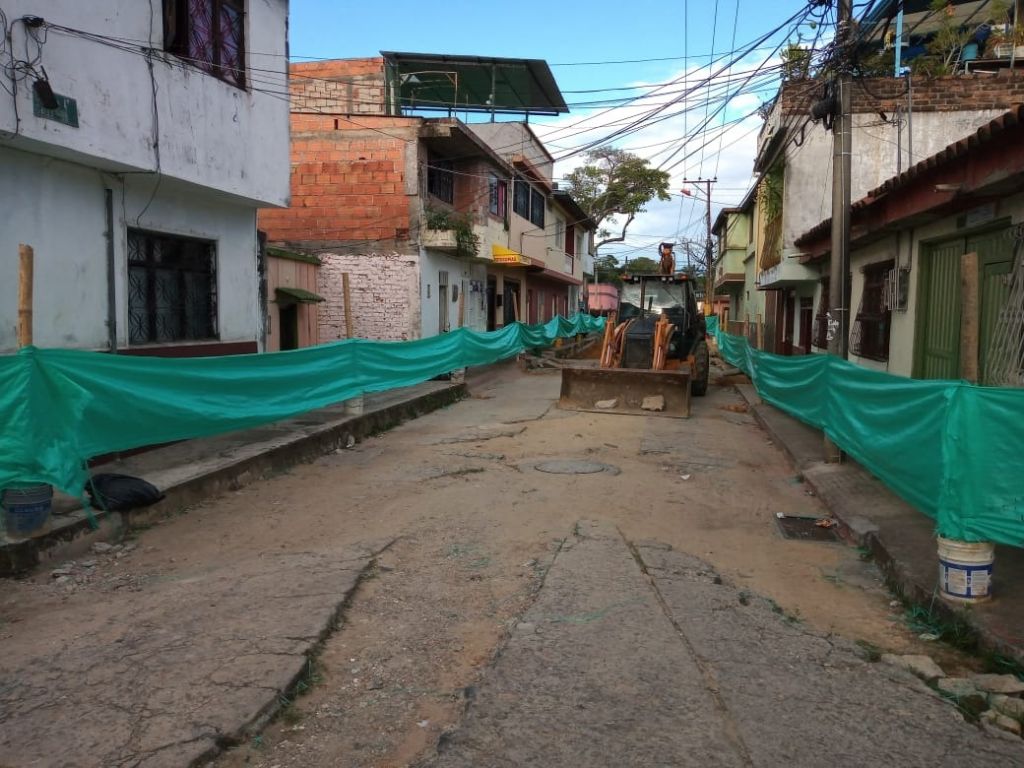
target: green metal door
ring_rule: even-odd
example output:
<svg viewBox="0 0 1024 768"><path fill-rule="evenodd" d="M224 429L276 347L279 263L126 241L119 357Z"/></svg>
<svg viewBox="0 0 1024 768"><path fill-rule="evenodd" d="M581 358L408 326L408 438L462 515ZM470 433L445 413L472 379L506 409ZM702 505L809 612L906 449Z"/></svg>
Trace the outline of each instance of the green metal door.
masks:
<svg viewBox="0 0 1024 768"><path fill-rule="evenodd" d="M966 252L977 252L980 273L979 298L979 368L982 384L991 384L985 377L988 355L1000 313L1005 306L1009 295L1010 287L1008 277L1012 271L1013 243L1009 229L1004 229L968 239Z"/></svg>
<svg viewBox="0 0 1024 768"><path fill-rule="evenodd" d="M960 266L965 244L964 238L931 245L921 249L918 307L915 334L915 356L914 377L924 379L957 379L960 374L960 332L961 310Z"/></svg>

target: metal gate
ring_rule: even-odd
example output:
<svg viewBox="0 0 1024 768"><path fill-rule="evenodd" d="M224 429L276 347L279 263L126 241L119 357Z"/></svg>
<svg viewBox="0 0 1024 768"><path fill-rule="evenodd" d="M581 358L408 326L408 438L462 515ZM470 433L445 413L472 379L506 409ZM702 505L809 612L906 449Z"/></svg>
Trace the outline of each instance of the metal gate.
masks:
<svg viewBox="0 0 1024 768"><path fill-rule="evenodd" d="M928 379L958 379L961 375L961 331L962 309L961 286L961 257L968 252L978 254L980 326L979 337L980 371L986 371L988 348L992 345L998 316L1005 303L1009 288L1004 283L1011 268L1013 240L1009 236L1011 231L1008 227L934 244L921 248L919 294L915 339L914 377ZM987 383L987 377L983 374L982 383Z"/></svg>

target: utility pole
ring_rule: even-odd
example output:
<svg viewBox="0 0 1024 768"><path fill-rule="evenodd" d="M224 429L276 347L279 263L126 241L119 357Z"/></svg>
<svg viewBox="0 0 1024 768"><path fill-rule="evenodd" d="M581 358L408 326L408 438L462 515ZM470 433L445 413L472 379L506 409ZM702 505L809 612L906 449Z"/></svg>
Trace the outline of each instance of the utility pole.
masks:
<svg viewBox="0 0 1024 768"><path fill-rule="evenodd" d="M705 265L705 290L704 313L705 317L711 315L713 310L714 286L712 233L711 204L711 185L716 182L718 178L710 179L700 179L694 180L683 179L683 184L704 185L706 202L706 220Z"/></svg>
<svg viewBox="0 0 1024 768"><path fill-rule="evenodd" d="M849 323L849 297L847 293L847 276L849 272L849 264L852 152L851 107L851 92L852 80L848 68L849 47L852 31L852 0L838 0L838 26L836 42L838 67L835 81L837 90L836 109L833 132L833 179L830 272L830 309L828 319L829 352L843 359L848 359ZM825 443L826 461L841 461L841 452L826 436Z"/></svg>

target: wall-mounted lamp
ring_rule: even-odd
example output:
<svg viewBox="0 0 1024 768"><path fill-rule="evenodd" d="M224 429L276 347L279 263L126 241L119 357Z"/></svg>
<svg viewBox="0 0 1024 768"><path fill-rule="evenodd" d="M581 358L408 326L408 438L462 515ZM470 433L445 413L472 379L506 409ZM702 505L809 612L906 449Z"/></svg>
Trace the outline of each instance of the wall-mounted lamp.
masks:
<svg viewBox="0 0 1024 768"><path fill-rule="evenodd" d="M938 193L956 193L962 190L963 184L961 183L945 183L943 184L936 184L934 187L934 191Z"/></svg>

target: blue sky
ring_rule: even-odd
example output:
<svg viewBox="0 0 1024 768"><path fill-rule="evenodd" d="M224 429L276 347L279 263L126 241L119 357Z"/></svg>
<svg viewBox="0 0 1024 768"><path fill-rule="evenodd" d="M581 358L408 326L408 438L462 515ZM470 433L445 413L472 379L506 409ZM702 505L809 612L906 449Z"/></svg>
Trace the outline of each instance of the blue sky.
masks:
<svg viewBox="0 0 1024 768"><path fill-rule="evenodd" d="M799 0L693 0L671 2L597 0L586 3L551 0L490 4L472 0L450 0L442 4L394 0L388 3L292 0L290 27L292 57L342 58L377 55L381 50L539 58L547 60L572 110L569 116L531 120L557 157L584 143L608 134L611 122L638 115L667 96L652 95L645 106L620 106L606 112L573 106L574 102L642 93L645 89L588 94L569 92L671 82L686 75L686 85L706 76L710 54L744 47L806 6ZM609 249L623 255L642 255L660 239L703 237L702 204L680 195L683 178L717 175L720 181L712 196L715 207L738 202L749 183L759 118L730 125L771 96L774 87L765 81L759 92L739 95L711 123L710 133L700 134L695 127L721 102L714 93L717 81L725 93L724 77L711 83L711 106L705 89L686 100L687 114L651 126L616 144L651 159L652 164L675 163L693 151L693 156L672 168L674 200L655 204L632 225L627 243ZM772 53L761 49L734 66L733 72L753 70ZM581 160L577 155L559 163L555 176L566 173ZM623 64L577 64L637 59L667 59ZM769 46L780 42L795 30L789 28L771 39ZM806 23L798 31L806 38L816 34ZM666 89L678 93L681 85Z"/></svg>

